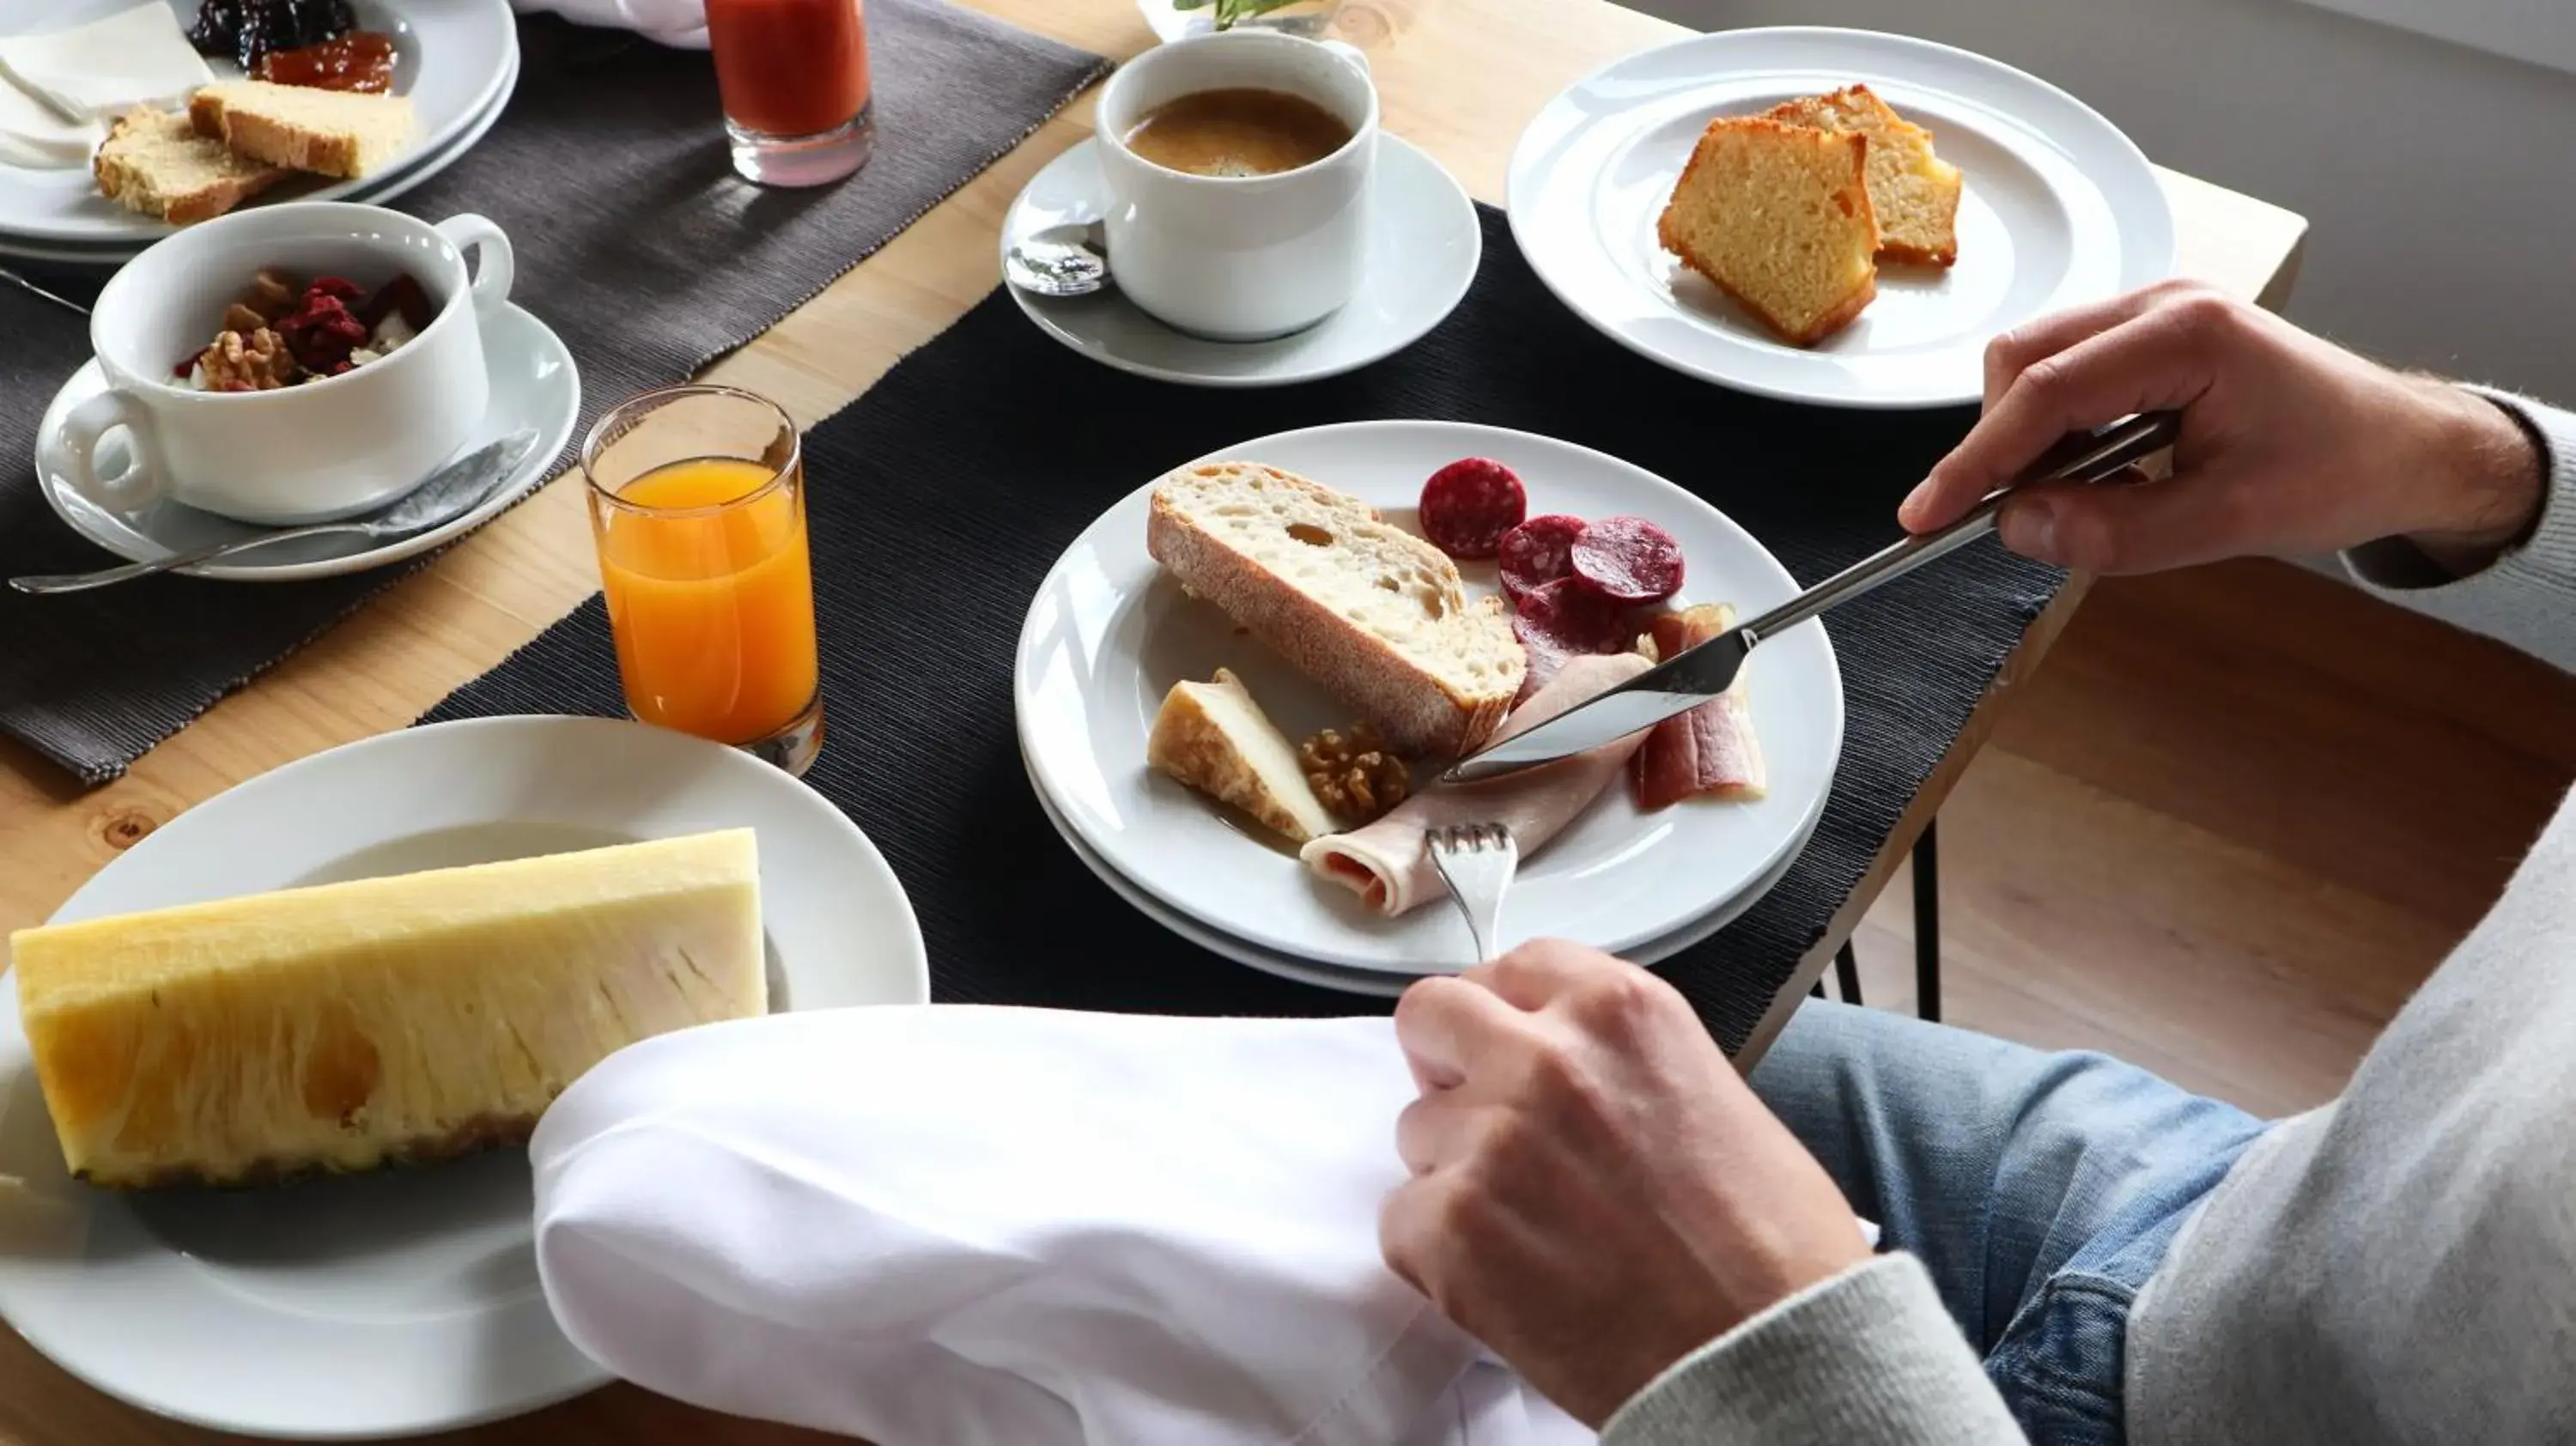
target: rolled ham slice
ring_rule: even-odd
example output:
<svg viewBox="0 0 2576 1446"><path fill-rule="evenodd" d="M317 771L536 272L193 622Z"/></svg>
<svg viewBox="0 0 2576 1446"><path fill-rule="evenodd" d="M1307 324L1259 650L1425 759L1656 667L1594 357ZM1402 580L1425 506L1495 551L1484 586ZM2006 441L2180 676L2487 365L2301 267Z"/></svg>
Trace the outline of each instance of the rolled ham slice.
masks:
<svg viewBox="0 0 2576 1446"><path fill-rule="evenodd" d="M1442 888L1424 841L1431 830L1461 824L1496 821L1510 829L1522 858L1534 854L1584 811L1621 773L1644 739L1639 735L1522 773L1473 785L1434 785L1364 828L1309 841L1299 856L1321 876L1356 890L1369 908L1392 918L1442 894ZM1495 736L1499 739L1521 733L1644 671L1650 664L1641 655L1624 654L1570 658L1547 685L1509 716Z"/></svg>
<svg viewBox="0 0 2576 1446"><path fill-rule="evenodd" d="M1767 788L1767 768L1751 722L1744 672L1739 670L1734 685L1722 696L1655 726L1636 755L1636 795L1640 808L1652 811L1703 793L1720 799L1762 798ZM1656 619L1651 636L1658 657L1669 658L1723 633L1733 622L1732 610L1721 605L1705 605Z"/></svg>

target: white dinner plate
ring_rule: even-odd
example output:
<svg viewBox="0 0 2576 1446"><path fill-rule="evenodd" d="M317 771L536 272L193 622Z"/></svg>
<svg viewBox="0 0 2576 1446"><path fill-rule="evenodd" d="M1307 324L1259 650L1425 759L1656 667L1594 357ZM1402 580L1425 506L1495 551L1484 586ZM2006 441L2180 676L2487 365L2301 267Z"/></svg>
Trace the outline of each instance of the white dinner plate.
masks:
<svg viewBox="0 0 2576 1446"><path fill-rule="evenodd" d="M1455 920L1434 906L1389 921L1362 909L1352 892L1315 878L1289 853L1146 765L1146 737L1169 686L1232 668L1292 738L1353 722L1347 710L1161 571L1144 548L1150 482L1112 507L1070 547L1037 591L1017 649L1014 684L1019 739L1040 792L1102 861L1173 910L1274 953L1308 962L1409 974L1453 972L1465 963ZM1839 755L1845 710L1833 651L1822 627L1801 627L1765 644L1748 664L1754 721L1770 764L1770 797L1746 804L1696 801L1645 814L1619 786L1521 867L1508 909L1512 934L1568 937L1619 953L1679 931L1746 892L1795 849L1821 811ZM1706 503L1636 466L1568 443L1507 430L1443 422L1387 421L1335 425L1258 439L1210 455L1273 464L1356 495L1401 524L1410 521L1423 479L1444 463L1469 455L1499 458L1526 480L1533 512L1644 516L1668 528L1682 547L1689 575L1682 601L1725 601L1755 613L1793 597L1796 581L1756 540ZM1471 591L1493 590L1490 564L1466 568Z"/></svg>
<svg viewBox="0 0 2576 1446"><path fill-rule="evenodd" d="M348 1439L415 1434L516 1414L606 1383L608 1377L558 1333L539 1288L532 1247L532 1185L524 1150L255 1190L114 1194L69 1179L46 1116L11 989L0 993L0 1173L24 1184L0 1190L0 1316L47 1356L93 1386L145 1409L213 1428L266 1437ZM182 814L113 861L56 912L53 923L324 882L745 826L756 829L774 1009L926 1002L924 942L900 885L876 848L837 808L797 780L736 750L627 721L514 716L403 730L322 753L253 779Z"/></svg>
<svg viewBox="0 0 2576 1446"><path fill-rule="evenodd" d="M454 141L497 117L517 73L519 40L508 0L355 0L360 28L391 33L397 44L396 91L413 100L416 139L410 153L390 164L385 174L313 186L291 182L246 204L275 199L369 199L394 194L384 183L400 173L403 190L419 183L464 152ZM88 169L34 170L0 164L0 246L21 260L62 261L101 246L131 254L175 229L100 196ZM44 22L49 30L92 20L126 7L132 0L63 0ZM184 27L196 16L197 0L168 0ZM212 60L218 78L237 74L230 61Z"/></svg>
<svg viewBox="0 0 2576 1446"><path fill-rule="evenodd" d="M1402 139L1382 131L1369 206L1367 251L1358 292L1339 311L1307 330L1274 341L1219 342L1177 332L1137 308L1113 286L1087 297L1046 300L1009 287L1023 313L1055 340L1104 365L1164 381L1215 387L1280 386L1335 376L1375 362L1408 346L1446 318L1466 293L1481 260L1482 233L1472 200L1439 162ZM1095 140L1085 140L1066 151L1031 180L1005 219L1001 252L1036 230L1099 220L1107 206Z"/></svg>
<svg viewBox="0 0 2576 1446"><path fill-rule="evenodd" d="M1088 847L1043 792L1036 789L1041 809L1077 858L1116 895L1150 919L1204 949L1247 967L1313 987L1381 998L1397 997L1419 977L1417 973L1341 967L1310 962L1271 952L1176 913L1118 873ZM1744 893L1678 933L1625 951L1623 958L1649 966L1698 943L1743 914L1793 867L1814 827L1813 822L1792 851ZM1507 909L1504 919L1506 947L1522 937ZM1455 936L1462 954L1473 947L1462 923Z"/></svg>
<svg viewBox="0 0 2576 1446"><path fill-rule="evenodd" d="M1544 108L1523 133L1510 163L1508 197L1513 234L1538 275L1573 310L1617 342L1671 367L1742 391L1824 405L1897 409L1973 402L1982 395L1982 351L1991 338L2035 317L2162 279L2174 268L2175 229L2168 200L2145 156L2108 120L2056 87L1991 59L1925 41L1858 30L1775 28L1712 32L1629 56L1578 82ZM1706 122L1863 81L1899 112L1935 131L1939 153L1965 173L1954 268L1882 267L1877 298L1854 324L1809 350L1787 346L1660 247L1654 225Z"/></svg>
<svg viewBox="0 0 2576 1446"><path fill-rule="evenodd" d="M178 569L187 575L232 581L286 582L368 570L418 555L480 526L551 476L580 414L580 378L567 348L549 326L512 304L485 323L483 336L491 400L486 416L461 448L460 456L523 428L536 430L539 439L505 481L480 504L440 527L387 542L349 534L283 542L226 561ZM65 385L40 423L34 463L41 490L58 516L88 540L129 561L148 561L192 548L268 530L165 500L133 513L111 513L73 490L63 425L71 410L106 387L102 371L92 359ZM117 433L101 446L100 466L111 475L126 465L123 436Z"/></svg>
<svg viewBox="0 0 2576 1446"><path fill-rule="evenodd" d="M500 86L486 110L443 146L364 179L340 199L355 203L387 204L442 173L478 144L506 112L522 68L516 46L512 47ZM146 235L92 244L26 242L0 232L0 262L18 261L37 265L115 269L148 247L159 235Z"/></svg>

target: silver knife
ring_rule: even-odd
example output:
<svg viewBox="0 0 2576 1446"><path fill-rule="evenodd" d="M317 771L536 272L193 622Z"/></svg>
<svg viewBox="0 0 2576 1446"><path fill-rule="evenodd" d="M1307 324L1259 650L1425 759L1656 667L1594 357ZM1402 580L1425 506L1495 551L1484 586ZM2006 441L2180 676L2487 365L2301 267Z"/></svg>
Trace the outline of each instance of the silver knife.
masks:
<svg viewBox="0 0 2576 1446"><path fill-rule="evenodd" d="M2021 488L2043 482L2104 480L2172 445L2181 428L2178 412L2138 414L2102 428L2070 436L2049 451L2014 483L1990 494L1967 514L1939 530L1909 537L1823 581L1782 606L1735 627L1542 724L1464 758L1440 775L1444 783L1470 783L1507 775L1590 751L1647 728L1726 693L1747 656L1763 641L1949 553L1992 531L2003 502Z"/></svg>

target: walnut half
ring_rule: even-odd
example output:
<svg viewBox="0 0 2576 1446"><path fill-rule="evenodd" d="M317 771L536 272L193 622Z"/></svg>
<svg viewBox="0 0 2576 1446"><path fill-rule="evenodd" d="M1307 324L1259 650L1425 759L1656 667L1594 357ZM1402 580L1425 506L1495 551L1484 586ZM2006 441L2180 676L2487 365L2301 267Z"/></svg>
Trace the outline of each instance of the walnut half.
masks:
<svg viewBox="0 0 2576 1446"><path fill-rule="evenodd" d="M1348 735L1329 728L1306 740L1299 748L1299 761L1309 784L1324 807L1347 826L1358 827L1379 818L1399 805L1411 792L1410 770L1403 760L1386 750L1367 724L1356 725Z"/></svg>
<svg viewBox="0 0 2576 1446"><path fill-rule="evenodd" d="M248 333L226 330L196 359L208 391L235 392L280 389L295 381L299 365L275 332L263 327Z"/></svg>

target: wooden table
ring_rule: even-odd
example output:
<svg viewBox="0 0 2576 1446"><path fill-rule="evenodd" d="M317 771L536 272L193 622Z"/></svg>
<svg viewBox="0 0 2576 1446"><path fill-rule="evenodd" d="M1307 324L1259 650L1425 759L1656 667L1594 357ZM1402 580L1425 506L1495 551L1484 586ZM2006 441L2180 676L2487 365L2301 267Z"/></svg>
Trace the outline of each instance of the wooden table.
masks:
<svg viewBox="0 0 2576 1446"><path fill-rule="evenodd" d="M325 748L404 726L458 685L481 674L596 590L597 574L578 487L561 479L159 747L115 785L88 792L23 748L0 740L0 932L41 921L86 878L165 820L229 785ZM1337 26L1371 52L1388 127L1439 156L1479 199L1500 203L1507 158L1524 122L1561 87L1612 58L1683 35L1677 26L1595 0L1352 0ZM998 226L1011 199L1042 165L1090 132L1091 97L1085 97L866 262L709 375L772 395L808 426L846 404L992 289ZM2277 307L2295 278L2306 226L2297 215L2178 174L2161 172L2178 218L2182 271ZM0 1334L0 1446L127 1446L231 1439L161 1421L115 1403L72 1380L11 1335ZM2039 662L2082 598L2079 577L2043 612L1854 895L1779 998L1747 1051L1757 1055L1858 922L1988 735L2001 698ZM725 1446L821 1439L789 1429L722 1420L620 1386L524 1419L439 1439L479 1443L697 1443ZM1153 42L1130 0L963 0L1024 27L1117 58Z"/></svg>

